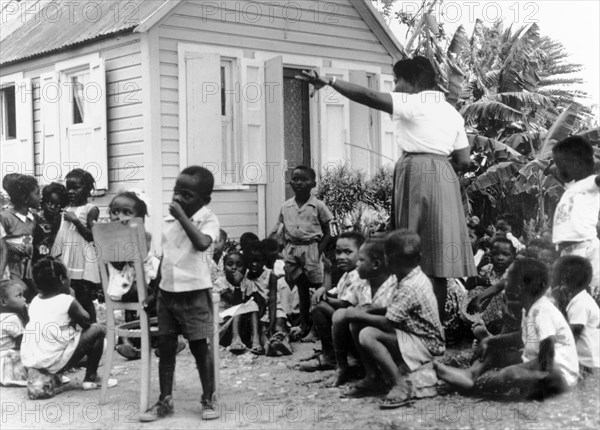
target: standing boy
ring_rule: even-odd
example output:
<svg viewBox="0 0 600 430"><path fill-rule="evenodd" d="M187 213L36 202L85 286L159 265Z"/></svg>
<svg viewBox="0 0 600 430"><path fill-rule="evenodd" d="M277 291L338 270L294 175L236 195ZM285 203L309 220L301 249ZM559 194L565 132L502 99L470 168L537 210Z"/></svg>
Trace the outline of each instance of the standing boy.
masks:
<svg viewBox="0 0 600 430"><path fill-rule="evenodd" d="M213 335L214 327L213 304L211 294L212 285L210 273L210 261L212 254L207 251L213 242L217 240L220 234L218 219L206 205L210 204L214 181L212 173L203 167L193 166L185 168L178 177L175 185L173 199L169 207L170 216L166 218L162 237L163 257L161 271L162 276L157 299L160 356L159 367L160 399L156 404L140 415L140 421L145 422L154 421L174 413L172 393L177 345L177 336L180 332L189 342L189 347L196 361L202 386L202 420L215 419L219 416L215 408L215 379L212 354L208 342Z"/></svg>
<svg viewBox="0 0 600 430"><path fill-rule="evenodd" d="M285 246L284 253L286 280L291 289L296 284L298 291L300 304L301 326L291 332L291 337L302 338L308 334L311 328L310 313L310 288L319 288L323 281L323 267L321 261L321 257L331 237L329 224L333 217L327 206L311 194L311 190L316 186L316 173L312 168L305 166L298 166L293 171L290 184L295 196L284 203L281 209L278 222L271 233L271 237L283 230Z"/></svg>

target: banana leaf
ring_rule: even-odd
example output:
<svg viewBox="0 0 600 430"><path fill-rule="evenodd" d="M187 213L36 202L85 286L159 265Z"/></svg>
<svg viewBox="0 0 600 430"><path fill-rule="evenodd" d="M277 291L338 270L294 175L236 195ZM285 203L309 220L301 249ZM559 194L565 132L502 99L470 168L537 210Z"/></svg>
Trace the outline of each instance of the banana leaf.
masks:
<svg viewBox="0 0 600 430"><path fill-rule="evenodd" d="M503 142L504 143L517 151L521 154L527 156L535 156L542 145L543 139L545 138L546 132L522 132L520 133L515 133L506 138Z"/></svg>
<svg viewBox="0 0 600 430"><path fill-rule="evenodd" d="M596 127L598 128L591 129L583 132L577 133L578 136L581 136L588 140L594 147L600 147L600 127Z"/></svg>
<svg viewBox="0 0 600 430"><path fill-rule="evenodd" d="M476 123L483 119L490 120L497 120L506 122L523 121L523 114L519 111L512 108L500 102L491 100L482 100L470 104L462 108L460 112L467 124Z"/></svg>
<svg viewBox="0 0 600 430"><path fill-rule="evenodd" d="M448 56L454 58L460 54L468 43L468 38L464 28L461 24L455 32L447 51Z"/></svg>
<svg viewBox="0 0 600 430"><path fill-rule="evenodd" d="M541 148L538 158L546 158L550 156L554 143L568 137L574 131L574 127L578 119L578 115L582 108L581 104L575 103L571 103L559 116L548 131Z"/></svg>
<svg viewBox="0 0 600 430"><path fill-rule="evenodd" d="M514 161L523 162L524 160L523 156L517 151L506 144L494 139L483 136L472 134L467 134L468 141L471 149L471 153L476 152L485 152L492 163L497 160L504 161Z"/></svg>
<svg viewBox="0 0 600 430"><path fill-rule="evenodd" d="M490 196L488 189L511 181L518 173L523 164L519 162L511 161L505 161L492 166L484 173L479 176L471 183L467 189L467 193L479 193Z"/></svg>

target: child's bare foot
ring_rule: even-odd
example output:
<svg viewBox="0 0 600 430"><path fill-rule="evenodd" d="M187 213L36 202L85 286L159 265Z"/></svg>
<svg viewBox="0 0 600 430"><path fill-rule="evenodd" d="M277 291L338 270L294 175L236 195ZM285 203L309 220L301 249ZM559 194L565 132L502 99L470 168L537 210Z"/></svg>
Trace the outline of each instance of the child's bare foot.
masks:
<svg viewBox="0 0 600 430"><path fill-rule="evenodd" d="M246 346L240 341L232 341L231 346L230 344L229 351L232 353L236 355L242 354L246 352Z"/></svg>
<svg viewBox="0 0 600 430"><path fill-rule="evenodd" d="M433 360L433 366L439 378L447 383L460 389L467 390L473 388L474 384L473 376L469 369L461 369L448 366L437 360Z"/></svg>
<svg viewBox="0 0 600 430"><path fill-rule="evenodd" d="M309 334L310 330L310 328L306 326L299 326L295 327L292 327L292 328L289 335L290 341L297 341L304 338L305 337Z"/></svg>
<svg viewBox="0 0 600 430"><path fill-rule="evenodd" d="M349 381L351 376L351 372L349 368L347 367L339 367L336 369L336 373L334 376L331 381L331 386L334 387L339 387L339 386L343 385Z"/></svg>
<svg viewBox="0 0 600 430"><path fill-rule="evenodd" d="M314 328L310 330L309 333L300 340L303 343L309 343L316 342L320 339L319 338Z"/></svg>

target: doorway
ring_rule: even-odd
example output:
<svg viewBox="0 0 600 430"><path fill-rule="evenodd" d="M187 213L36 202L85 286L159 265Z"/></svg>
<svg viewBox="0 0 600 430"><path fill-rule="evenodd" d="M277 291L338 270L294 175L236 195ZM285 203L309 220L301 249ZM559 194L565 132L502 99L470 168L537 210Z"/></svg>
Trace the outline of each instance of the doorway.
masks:
<svg viewBox="0 0 600 430"><path fill-rule="evenodd" d="M284 130L284 158L287 162L287 169L285 175L285 200L291 198L294 194L290 186L290 180L293 169L299 165L311 166L310 135L309 98L309 87L308 83L295 79L296 75L300 74L301 69L287 68L283 68Z"/></svg>

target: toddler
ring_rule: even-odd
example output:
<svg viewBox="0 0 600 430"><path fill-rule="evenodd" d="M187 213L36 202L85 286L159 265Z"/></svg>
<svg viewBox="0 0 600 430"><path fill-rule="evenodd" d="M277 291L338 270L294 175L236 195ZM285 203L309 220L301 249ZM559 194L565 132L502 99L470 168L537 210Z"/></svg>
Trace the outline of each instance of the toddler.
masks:
<svg viewBox="0 0 600 430"><path fill-rule="evenodd" d="M67 268L69 278L77 300L89 315L91 323L96 323L96 311L93 301L96 293L100 288L100 275L92 244L93 238L91 229L94 222L98 221L99 209L88 201L94 189L95 181L90 173L82 169L75 169L66 174L66 187L69 198L69 206L63 214L63 218L52 249L51 256L59 257Z"/></svg>
<svg viewBox="0 0 600 430"><path fill-rule="evenodd" d="M5 386L26 386L27 382L27 373L21 362L20 353L20 348L23 335L24 321L27 311L23 285L19 282L15 280L2 280L0 283L0 385Z"/></svg>

